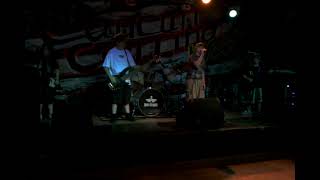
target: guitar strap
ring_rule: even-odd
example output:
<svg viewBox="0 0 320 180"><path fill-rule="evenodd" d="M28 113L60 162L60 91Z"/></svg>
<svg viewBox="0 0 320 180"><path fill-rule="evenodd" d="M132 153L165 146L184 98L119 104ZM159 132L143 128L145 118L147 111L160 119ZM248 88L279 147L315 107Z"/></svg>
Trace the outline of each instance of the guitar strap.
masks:
<svg viewBox="0 0 320 180"><path fill-rule="evenodd" d="M127 52L126 54L126 49L124 49L125 54L126 56L127 62L129 67L131 67L128 57ZM128 83L130 84L130 79Z"/></svg>
<svg viewBox="0 0 320 180"><path fill-rule="evenodd" d="M129 67L131 67L130 63L128 59L128 58L125 48L124 51L126 56L127 62Z"/></svg>

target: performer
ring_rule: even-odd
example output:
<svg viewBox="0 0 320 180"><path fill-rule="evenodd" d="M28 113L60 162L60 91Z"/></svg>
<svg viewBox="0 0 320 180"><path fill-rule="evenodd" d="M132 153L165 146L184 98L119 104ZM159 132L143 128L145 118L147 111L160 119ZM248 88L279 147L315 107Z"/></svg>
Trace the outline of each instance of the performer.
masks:
<svg viewBox="0 0 320 180"><path fill-rule="evenodd" d="M262 92L262 88L263 78L265 71L259 54L255 53L253 59L249 65L245 70L243 77L249 83L245 83L249 86L249 100L250 104L247 108L243 113L249 113L249 115L252 111L252 107L257 113L261 113L262 109L263 96Z"/></svg>
<svg viewBox="0 0 320 180"><path fill-rule="evenodd" d="M191 101L195 99L204 98L205 98L205 76L204 65L205 67L204 59L205 53L207 50L202 42L200 42L195 45L194 52L190 55L189 60L190 69L188 70L187 77L187 85L186 83L187 89L187 101Z"/></svg>
<svg viewBox="0 0 320 180"><path fill-rule="evenodd" d="M119 74L124 70L129 67L136 66L135 62L132 55L129 50L125 49L128 36L127 34L120 33L114 36L114 40L116 44L114 48L110 49L105 58L103 65L106 73L111 81L111 85L115 87L112 91L113 92L112 97L113 97L112 104L112 111L111 122L115 121L117 117L117 108L119 104L125 105L124 106L126 117L129 121L134 121L134 117L130 112L130 104L129 106L131 95L131 89L130 85L131 85L130 79L126 79L124 80L119 78Z"/></svg>
<svg viewBox="0 0 320 180"><path fill-rule="evenodd" d="M45 105L47 105L49 111L48 112L48 117L50 121L49 120L50 123L53 118L53 104L55 92L55 87L60 84L59 83L59 69L57 64L53 56L53 48L48 36L44 34L42 40L43 38L43 44L39 51L39 60L40 60L38 65L40 81L40 120L43 120L44 110L43 112L44 106Z"/></svg>

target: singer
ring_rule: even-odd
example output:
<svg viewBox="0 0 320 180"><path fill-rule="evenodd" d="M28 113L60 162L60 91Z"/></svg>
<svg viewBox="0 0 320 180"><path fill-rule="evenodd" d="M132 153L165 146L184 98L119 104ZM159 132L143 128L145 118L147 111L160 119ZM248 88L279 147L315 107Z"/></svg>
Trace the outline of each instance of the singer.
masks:
<svg viewBox="0 0 320 180"><path fill-rule="evenodd" d="M186 84L187 90L187 101L191 101L195 99L201 99L205 98L205 73L204 69L205 65L204 59L205 53L207 50L205 47L204 43L200 42L195 44L194 52L190 55L189 60L190 70L188 71Z"/></svg>

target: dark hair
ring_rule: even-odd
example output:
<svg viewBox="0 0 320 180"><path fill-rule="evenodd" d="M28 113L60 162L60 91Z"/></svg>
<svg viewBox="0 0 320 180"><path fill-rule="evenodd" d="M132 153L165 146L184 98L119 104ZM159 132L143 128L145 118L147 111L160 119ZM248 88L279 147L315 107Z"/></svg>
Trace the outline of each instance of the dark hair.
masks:
<svg viewBox="0 0 320 180"><path fill-rule="evenodd" d="M39 58L43 60L46 59L47 63L49 63L50 66L55 69L59 68L59 67L56 60L56 54L55 54L52 42L52 40L48 39L48 41L44 41L42 47L41 45L41 49L40 47L38 51L39 55ZM49 53L49 54L47 57L44 53L44 51L47 46Z"/></svg>
<svg viewBox="0 0 320 180"><path fill-rule="evenodd" d="M115 35L114 34L113 40L116 44L117 43L125 41L128 39L128 34L124 33L119 33Z"/></svg>

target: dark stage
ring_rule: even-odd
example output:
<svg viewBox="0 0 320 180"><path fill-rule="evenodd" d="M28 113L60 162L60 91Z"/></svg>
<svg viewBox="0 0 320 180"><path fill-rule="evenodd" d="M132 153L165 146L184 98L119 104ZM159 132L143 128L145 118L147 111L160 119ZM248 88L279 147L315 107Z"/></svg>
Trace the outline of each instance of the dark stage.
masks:
<svg viewBox="0 0 320 180"><path fill-rule="evenodd" d="M154 117L150 118L140 117L134 122L120 120L112 124L106 117L92 116L93 127L85 129L70 129L54 127L50 128L44 124L41 133L40 171L35 174L42 179L66 179L70 178L85 179L151 179L155 178L184 179L209 179L215 177L219 179L232 178L258 179L264 177L268 179L276 178L281 179L292 179L294 175L293 161L294 153L293 139L290 137L289 130L264 120L245 117L241 117L239 113L225 112L225 123L223 127L216 129L193 129L179 128L175 126L175 117ZM277 159L288 159L282 161Z"/></svg>
<svg viewBox="0 0 320 180"><path fill-rule="evenodd" d="M27 173L34 179L52 180L57 179L142 179L146 180L165 179L203 179L290 180L295 179L295 163L303 158L297 140L304 142L302 129L308 131L311 124L308 118L298 115L301 107L302 83L298 77L300 66L308 59L298 57L302 43L297 42L305 26L298 25L299 4L292 3L264 1L260 3L234 0L206 0L138 0L79 0L63 3L52 1L42 4L44 8L37 8L29 3L24 9L24 31L23 76L19 91L25 91L27 100L21 109L29 107L40 113L39 134L40 166ZM35 99L40 89L39 102ZM28 104L32 102L37 104L36 108ZM293 59L300 59L297 64Z"/></svg>

